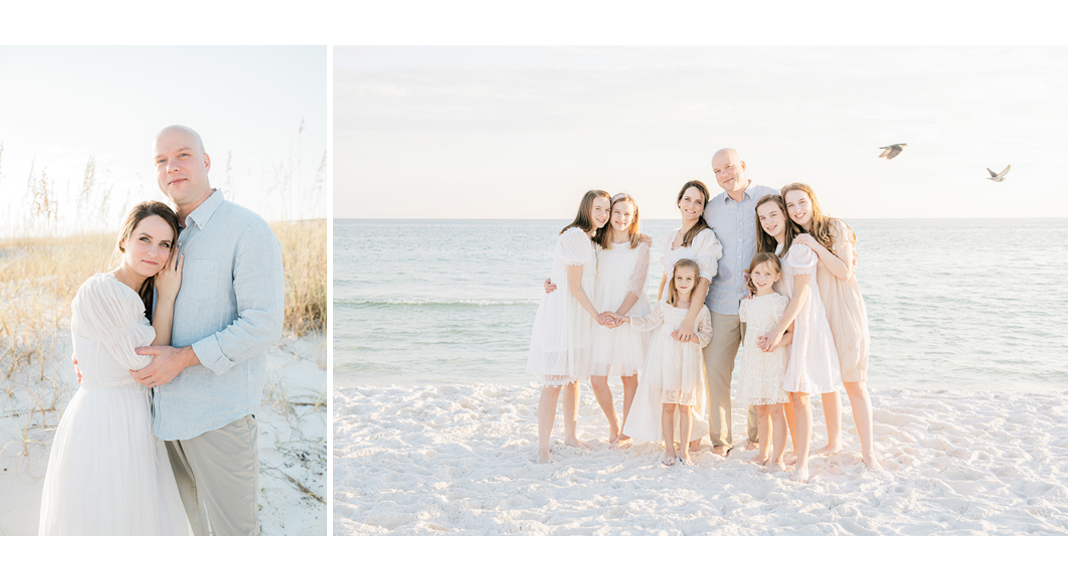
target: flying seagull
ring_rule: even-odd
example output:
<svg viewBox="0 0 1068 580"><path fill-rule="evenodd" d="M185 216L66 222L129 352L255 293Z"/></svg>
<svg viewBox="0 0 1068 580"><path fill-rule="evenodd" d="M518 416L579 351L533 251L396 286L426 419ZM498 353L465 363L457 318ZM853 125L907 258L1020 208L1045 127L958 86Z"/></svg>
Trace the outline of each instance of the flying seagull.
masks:
<svg viewBox="0 0 1068 580"><path fill-rule="evenodd" d="M1000 173L996 173L988 168L987 169L991 176L991 177L986 178L995 182L1000 182L1005 179L1005 175L1010 171L1011 165L1009 165Z"/></svg>
<svg viewBox="0 0 1068 580"><path fill-rule="evenodd" d="M881 147L883 150L879 157L881 158L884 157L888 159L892 159L899 155L902 151L903 146L904 147L908 145L904 143Z"/></svg>

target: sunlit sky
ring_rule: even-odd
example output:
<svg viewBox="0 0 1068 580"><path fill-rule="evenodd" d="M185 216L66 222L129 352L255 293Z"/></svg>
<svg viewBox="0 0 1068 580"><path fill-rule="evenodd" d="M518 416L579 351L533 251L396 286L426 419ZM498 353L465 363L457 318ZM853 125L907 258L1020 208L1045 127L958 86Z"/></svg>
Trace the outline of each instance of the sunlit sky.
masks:
<svg viewBox="0 0 1068 580"><path fill-rule="evenodd" d="M594 188L634 194L646 218L678 218L674 200L683 182L700 178L718 193L709 160L719 147L737 148L754 182L776 187L799 180L813 186L828 214L846 217L1068 217L1068 197L1059 192L1061 171L1068 156L1068 117L1063 102L1068 90L1068 50L1064 47L691 47L334 47L335 217L392 218L571 218L582 193ZM904 152L892 161L879 158L880 146L907 142ZM1010 163L1013 167L1002 184L988 181L987 167L999 172Z"/></svg>
<svg viewBox="0 0 1068 580"><path fill-rule="evenodd" d="M0 144L0 225L8 236L24 230L30 202L27 181L45 174L58 194L59 232L85 229L110 230L132 204L147 199L166 201L156 184L151 149L156 131L170 124L188 125L200 133L212 162L209 178L212 186L230 190L233 200L260 213L269 220L326 217L328 192L324 178L316 192L315 174L327 150L327 47L0 47ZM111 188L109 216L80 215L74 200L81 190L89 156L95 157L98 188L92 197L99 203L106 189Z"/></svg>

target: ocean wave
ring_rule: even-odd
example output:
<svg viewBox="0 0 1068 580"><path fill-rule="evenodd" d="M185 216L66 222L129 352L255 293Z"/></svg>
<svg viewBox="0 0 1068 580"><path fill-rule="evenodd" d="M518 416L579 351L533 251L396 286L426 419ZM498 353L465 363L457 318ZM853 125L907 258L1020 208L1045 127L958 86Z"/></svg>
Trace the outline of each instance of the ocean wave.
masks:
<svg viewBox="0 0 1068 580"><path fill-rule="evenodd" d="M334 299L334 307L403 307L460 308L502 307L515 306L537 306L540 302L534 299L506 300L445 300L423 299Z"/></svg>

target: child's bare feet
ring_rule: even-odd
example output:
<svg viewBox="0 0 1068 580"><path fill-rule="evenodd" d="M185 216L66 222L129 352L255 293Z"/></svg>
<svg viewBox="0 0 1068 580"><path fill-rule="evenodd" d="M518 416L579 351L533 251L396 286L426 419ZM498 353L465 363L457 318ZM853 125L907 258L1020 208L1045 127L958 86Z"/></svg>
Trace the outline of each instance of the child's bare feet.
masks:
<svg viewBox="0 0 1068 580"><path fill-rule="evenodd" d="M863 462L866 466L869 471L882 471L883 469L880 463L872 457L863 458Z"/></svg>
<svg viewBox="0 0 1068 580"><path fill-rule="evenodd" d="M627 447L633 440L628 436L622 434L613 442L614 446L619 447Z"/></svg>
<svg viewBox="0 0 1068 580"><path fill-rule="evenodd" d="M665 466L674 466L676 462L676 457L673 452L670 456L665 453L661 460L661 464Z"/></svg>
<svg viewBox="0 0 1068 580"><path fill-rule="evenodd" d="M766 473L770 474L783 472L787 469L784 463L780 461L779 463L773 463L768 466L766 470Z"/></svg>
<svg viewBox="0 0 1068 580"><path fill-rule="evenodd" d="M796 455L790 454L784 454L784 465L795 465L797 460Z"/></svg>
<svg viewBox="0 0 1068 580"><path fill-rule="evenodd" d="M828 444L812 452L813 455L832 455L837 453L841 451L842 447L841 442L829 442Z"/></svg>
<svg viewBox="0 0 1068 580"><path fill-rule="evenodd" d="M540 464L545 464L552 463L548 450L543 453L539 451L537 461Z"/></svg>
<svg viewBox="0 0 1068 580"><path fill-rule="evenodd" d="M576 438L565 438L565 445L582 449L588 449L588 446L580 441Z"/></svg>
<svg viewBox="0 0 1068 580"><path fill-rule="evenodd" d="M683 465L692 465L693 463L688 447L684 446L682 450L682 454L679 458Z"/></svg>
<svg viewBox="0 0 1068 580"><path fill-rule="evenodd" d="M791 478L794 481L805 483L809 482L810 476L807 463L806 465L802 465L797 468Z"/></svg>
<svg viewBox="0 0 1068 580"><path fill-rule="evenodd" d="M752 459L752 463L760 465L765 465L769 461L770 457L766 455L764 456L760 456L758 455Z"/></svg>
<svg viewBox="0 0 1068 580"><path fill-rule="evenodd" d="M699 440L690 441L689 444L689 448L688 446L690 452L695 452L699 451L700 445L700 440L698 439Z"/></svg>

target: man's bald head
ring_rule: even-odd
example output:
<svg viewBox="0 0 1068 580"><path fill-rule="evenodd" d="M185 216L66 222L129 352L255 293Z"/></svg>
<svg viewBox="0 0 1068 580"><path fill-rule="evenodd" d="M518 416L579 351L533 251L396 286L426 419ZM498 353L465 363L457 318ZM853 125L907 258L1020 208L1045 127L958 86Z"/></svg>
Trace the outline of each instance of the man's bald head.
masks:
<svg viewBox="0 0 1068 580"><path fill-rule="evenodd" d="M712 165L718 184L729 194L743 192L750 185L745 173L745 163L741 160L737 151L731 148L724 148L713 154ZM732 199L737 196L731 195Z"/></svg>
<svg viewBox="0 0 1068 580"><path fill-rule="evenodd" d="M183 223L188 214L211 195L212 190L208 178L211 163L210 158L205 151L202 139L196 131L182 125L172 125L161 130L156 136L153 148L154 161L157 171L157 182L160 189L173 203Z"/></svg>

